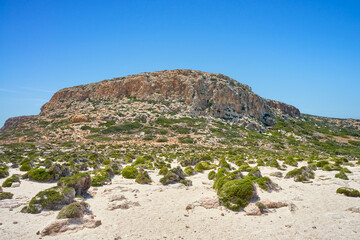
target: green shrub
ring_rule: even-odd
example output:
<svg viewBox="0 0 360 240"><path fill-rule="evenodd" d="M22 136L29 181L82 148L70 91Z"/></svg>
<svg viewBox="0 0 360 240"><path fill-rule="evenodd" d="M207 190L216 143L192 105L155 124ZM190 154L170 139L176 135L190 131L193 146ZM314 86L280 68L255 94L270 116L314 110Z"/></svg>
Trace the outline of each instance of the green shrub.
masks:
<svg viewBox="0 0 360 240"><path fill-rule="evenodd" d="M251 181L247 179L242 179L238 180L232 180L227 182L219 189L218 194L220 203L226 207L234 211L236 211L240 209L240 208L244 208L249 202L249 201L253 200L257 198L256 190L255 187Z"/></svg>
<svg viewBox="0 0 360 240"><path fill-rule="evenodd" d="M154 139L156 137L152 135L148 135L144 137L143 140L146 141L150 141Z"/></svg>
<svg viewBox="0 0 360 240"><path fill-rule="evenodd" d="M164 137L160 138L159 138L155 141L158 142L168 142L168 139Z"/></svg>
<svg viewBox="0 0 360 240"><path fill-rule="evenodd" d="M261 177L257 179L256 178L256 182L260 188L266 191L270 191L274 189L276 186L271 180L269 177Z"/></svg>
<svg viewBox="0 0 360 240"><path fill-rule="evenodd" d="M29 178L32 180L40 182L50 182L54 180L54 176L48 169L44 169L32 168L28 173Z"/></svg>
<svg viewBox="0 0 360 240"><path fill-rule="evenodd" d="M324 167L324 166L329 164L329 161L323 160L319 161L316 163L316 166L321 168Z"/></svg>
<svg viewBox="0 0 360 240"><path fill-rule="evenodd" d="M339 173L335 174L335 178L339 178L345 180L349 180L347 176L344 171L345 170L341 170Z"/></svg>
<svg viewBox="0 0 360 240"><path fill-rule="evenodd" d="M105 134L115 133L122 132L131 133L132 131L133 130L141 128L142 126L143 125L138 122L124 122L123 124L115 126L111 126L106 129L102 130L101 132Z"/></svg>
<svg viewBox="0 0 360 240"><path fill-rule="evenodd" d="M30 162L26 162L22 164L20 168L20 171L28 171L32 168L29 163Z"/></svg>
<svg viewBox="0 0 360 240"><path fill-rule="evenodd" d="M103 169L98 169L95 173L94 177L92 179L91 186L103 186L105 183L110 182L111 182L111 178L114 176L114 172L111 167L108 166Z"/></svg>
<svg viewBox="0 0 360 240"><path fill-rule="evenodd" d="M293 169L295 170L290 171L286 174L285 178L294 178L294 181L297 182L307 182L311 179L314 179L315 175L313 171L309 168L304 166L305 167L297 168Z"/></svg>
<svg viewBox="0 0 360 240"><path fill-rule="evenodd" d="M351 197L360 197L360 192L358 190L351 188L343 187L341 187L337 189L336 193L343 194L346 196Z"/></svg>
<svg viewBox="0 0 360 240"><path fill-rule="evenodd" d="M86 202L75 202L63 207L60 211L57 216L57 219L75 218L79 218L83 217L84 213L90 213L89 206Z"/></svg>
<svg viewBox="0 0 360 240"><path fill-rule="evenodd" d="M203 162L199 162L195 165L194 170L195 171L199 172L203 172L205 170L215 169L217 166L213 164L209 164L208 162L201 161Z"/></svg>
<svg viewBox="0 0 360 240"><path fill-rule="evenodd" d="M217 173L213 170L209 172L208 177L209 180L213 180L215 178L216 174Z"/></svg>
<svg viewBox="0 0 360 240"><path fill-rule="evenodd" d="M149 175L146 171L142 171L137 174L135 182L139 183L140 184L150 184L152 181Z"/></svg>
<svg viewBox="0 0 360 240"><path fill-rule="evenodd" d="M8 176L9 176L8 167L4 166L5 167L0 167L0 178L4 178Z"/></svg>
<svg viewBox="0 0 360 240"><path fill-rule="evenodd" d="M15 174L5 180L2 185L2 187L11 187L14 182L20 182L20 179L18 174Z"/></svg>
<svg viewBox="0 0 360 240"><path fill-rule="evenodd" d="M70 188L70 187L75 189L76 193L77 196L86 194L87 190L90 188L92 180L89 174L87 173L78 173L78 174L68 177L64 177L60 178L57 184L59 186Z"/></svg>
<svg viewBox="0 0 360 240"><path fill-rule="evenodd" d="M247 163L243 163L243 164L239 166L238 170L244 172L250 172L253 168Z"/></svg>
<svg viewBox="0 0 360 240"><path fill-rule="evenodd" d="M297 161L291 156L287 156L286 161L285 159L284 164L285 164L292 166L297 167L298 165Z"/></svg>
<svg viewBox="0 0 360 240"><path fill-rule="evenodd" d="M33 197L29 203L29 205L25 207L21 210L21 212L26 213L38 213L42 211L43 209L50 210L58 210L62 208L63 206L72 202L73 202L75 195L75 190L72 188L65 188L57 186L42 191L38 193L35 197Z"/></svg>
<svg viewBox="0 0 360 240"><path fill-rule="evenodd" d="M159 172L159 175L166 175L168 171L168 168L164 166L164 167L161 168Z"/></svg>
<svg viewBox="0 0 360 240"><path fill-rule="evenodd" d="M105 160L101 163L104 165L108 165L112 162L109 160Z"/></svg>
<svg viewBox="0 0 360 240"><path fill-rule="evenodd" d="M179 142L183 144L192 144L196 143L196 140L195 140L189 136L185 136L187 137L178 137Z"/></svg>
<svg viewBox="0 0 360 240"><path fill-rule="evenodd" d="M231 167L229 163L224 159L220 160L220 161L218 165L218 167L227 169L231 170Z"/></svg>
<svg viewBox="0 0 360 240"><path fill-rule="evenodd" d="M122 171L122 176L125 178L130 179L134 179L136 178L138 174L138 170L135 167L131 166L126 166Z"/></svg>
<svg viewBox="0 0 360 240"><path fill-rule="evenodd" d="M183 179L179 181L181 183L186 186L192 186L192 181L187 179Z"/></svg>
<svg viewBox="0 0 360 240"><path fill-rule="evenodd" d="M194 171L194 170L191 166L187 166L184 170L185 174L188 176L189 176L193 175Z"/></svg>
<svg viewBox="0 0 360 240"><path fill-rule="evenodd" d="M8 199L12 199L13 195L12 193L8 192L2 192L4 193L0 193L0 200Z"/></svg>

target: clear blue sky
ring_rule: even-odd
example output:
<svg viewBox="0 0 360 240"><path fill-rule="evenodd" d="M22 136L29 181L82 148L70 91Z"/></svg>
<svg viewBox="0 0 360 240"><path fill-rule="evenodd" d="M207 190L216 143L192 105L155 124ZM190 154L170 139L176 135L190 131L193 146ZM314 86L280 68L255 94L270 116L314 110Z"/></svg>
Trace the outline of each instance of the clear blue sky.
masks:
<svg viewBox="0 0 360 240"><path fill-rule="evenodd" d="M54 92L63 88L141 72L181 68L222 73L251 86L254 92L264 97L281 101L297 106L302 112L316 115L345 118L360 118L360 1L332 0L319 1L309 0L258 1L254 0L220 1L171 0L125 1L78 1L42 1L0 0L0 126L9 117L23 115L38 114L42 105L49 100Z"/></svg>

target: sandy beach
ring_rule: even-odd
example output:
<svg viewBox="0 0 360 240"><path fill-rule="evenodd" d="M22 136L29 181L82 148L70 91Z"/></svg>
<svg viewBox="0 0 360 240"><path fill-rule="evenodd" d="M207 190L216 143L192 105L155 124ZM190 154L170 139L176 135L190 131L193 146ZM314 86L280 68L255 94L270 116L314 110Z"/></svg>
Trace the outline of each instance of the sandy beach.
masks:
<svg viewBox="0 0 360 240"><path fill-rule="evenodd" d="M36 233L56 219L58 211L44 211L39 214L30 214L20 213L21 208L38 192L57 184L39 183L26 180L22 181L20 187L3 189L14 193L13 200L1 200L0 205L0 239L131 239L302 239L360 239L360 213L349 211L348 208L355 208L360 206L360 199L337 194L335 189L345 186L360 189L360 167L348 167L353 172L349 175L349 180L334 179L335 172L329 172L318 170L312 183L295 182L291 179L272 177L273 181L279 185L280 191L270 193L257 188L258 194L261 200L279 201L291 204L291 206L274 209L260 216L247 216L243 211L233 212L221 206L213 209L206 209L196 203L205 198L212 199L217 197L211 181L207 179L207 171L188 177L193 182L193 186L187 187L179 183L165 186L159 182L160 177L156 171L148 171L154 183L150 185L137 184L134 180L116 176L112 179L112 184L101 187L91 187L88 192L92 195L85 200L91 207L93 213L102 223L98 228L87 228L77 231L61 233L55 236L40 237ZM262 174L266 176L277 170L269 167L260 167ZM128 203L125 208L110 210L111 206L124 202ZM18 173L13 168L11 173Z"/></svg>

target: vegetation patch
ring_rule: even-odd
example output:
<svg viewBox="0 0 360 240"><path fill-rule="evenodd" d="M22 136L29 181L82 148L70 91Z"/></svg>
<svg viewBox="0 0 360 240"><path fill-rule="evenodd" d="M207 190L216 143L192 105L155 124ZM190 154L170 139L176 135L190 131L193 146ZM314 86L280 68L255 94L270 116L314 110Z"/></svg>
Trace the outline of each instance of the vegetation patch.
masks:
<svg viewBox="0 0 360 240"><path fill-rule="evenodd" d="M68 204L74 201L75 195L75 190L72 188L65 188L57 186L45 190L40 192L34 197L30 201L28 206L24 207L21 211L21 212L26 213L39 213L43 210L58 210L62 208L63 206Z"/></svg>
<svg viewBox="0 0 360 240"><path fill-rule="evenodd" d="M131 179L135 179L137 176L139 172L138 171L134 166L126 166L122 171L122 175L124 178Z"/></svg>
<svg viewBox="0 0 360 240"><path fill-rule="evenodd" d="M85 202L75 202L63 207L60 211L57 216L57 219L76 218L80 218L84 216L86 214L90 213L90 205Z"/></svg>
<svg viewBox="0 0 360 240"><path fill-rule="evenodd" d="M232 180L225 183L218 191L219 200L221 204L230 209L234 211L236 211L240 209L240 208L244 208L250 201L255 199L257 198L256 189L252 181L251 181L247 179L241 179L239 180Z"/></svg>
<svg viewBox="0 0 360 240"><path fill-rule="evenodd" d="M345 187L341 187L337 189L336 193L343 194L346 196L351 197L360 197L360 192L358 190L351 188Z"/></svg>
<svg viewBox="0 0 360 240"><path fill-rule="evenodd" d="M5 180L2 185L2 187L11 187L14 182L19 182L20 184L20 178L18 174L15 174Z"/></svg>

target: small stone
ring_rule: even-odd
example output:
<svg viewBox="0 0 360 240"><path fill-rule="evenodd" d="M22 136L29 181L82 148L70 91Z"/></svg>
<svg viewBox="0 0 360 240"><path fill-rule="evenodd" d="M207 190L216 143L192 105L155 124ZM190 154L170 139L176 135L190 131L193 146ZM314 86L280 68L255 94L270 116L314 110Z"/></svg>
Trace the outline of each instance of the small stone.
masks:
<svg viewBox="0 0 360 240"><path fill-rule="evenodd" d="M254 203L252 203L248 204L244 209L244 213L245 211L246 215L254 215L259 216L261 215L261 211L259 207Z"/></svg>
<svg viewBox="0 0 360 240"><path fill-rule="evenodd" d="M18 222L16 221L14 221L13 224L18 224Z"/></svg>
<svg viewBox="0 0 360 240"><path fill-rule="evenodd" d="M18 187L20 187L20 183L19 182L16 182L12 183L11 187L13 188Z"/></svg>
<svg viewBox="0 0 360 240"><path fill-rule="evenodd" d="M193 206L190 204L189 203L186 207L186 209L187 211L193 209Z"/></svg>
<svg viewBox="0 0 360 240"><path fill-rule="evenodd" d="M221 216L225 216L225 214L223 213L221 213Z"/></svg>

